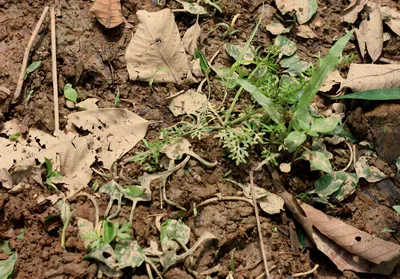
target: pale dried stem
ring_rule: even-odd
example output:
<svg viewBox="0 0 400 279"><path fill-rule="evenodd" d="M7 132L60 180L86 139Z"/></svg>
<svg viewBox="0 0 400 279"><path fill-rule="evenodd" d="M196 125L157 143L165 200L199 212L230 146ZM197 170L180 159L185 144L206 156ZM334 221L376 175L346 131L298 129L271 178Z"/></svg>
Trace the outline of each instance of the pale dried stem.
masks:
<svg viewBox="0 0 400 279"><path fill-rule="evenodd" d="M310 270L306 272L298 273L291 275L291 277L300 277L308 275L313 273L318 269L319 265L317 264L316 264L313 269Z"/></svg>
<svg viewBox="0 0 400 279"><path fill-rule="evenodd" d="M252 168L250 171L250 183L252 195L253 203L257 225L261 250L262 256L263 261L267 279L270 279L270 277L267 259L263 241L263 237L258 210L257 204L256 201L256 197L255 192L253 175L254 171Z"/></svg>
<svg viewBox="0 0 400 279"><path fill-rule="evenodd" d="M29 41L25 50L25 51L18 80L16 90L13 97L13 103L17 102L21 94L22 89L24 80L25 72L27 68L28 61L30 52L30 50L33 44L42 24L49 9L49 8L50 7L46 6L43 11L42 15L37 23L35 28Z"/></svg>
<svg viewBox="0 0 400 279"><path fill-rule="evenodd" d="M51 42L52 64L52 69L53 89L53 93L54 111L55 127L55 131L59 131L59 118L58 93L57 70L56 49L56 36L55 11L54 7L51 7L50 11L51 23Z"/></svg>
<svg viewBox="0 0 400 279"><path fill-rule="evenodd" d="M346 141L345 143L348 147L350 152L350 157L349 161L347 165L344 169L340 170L344 172L348 170L353 162L353 148L351 144Z"/></svg>

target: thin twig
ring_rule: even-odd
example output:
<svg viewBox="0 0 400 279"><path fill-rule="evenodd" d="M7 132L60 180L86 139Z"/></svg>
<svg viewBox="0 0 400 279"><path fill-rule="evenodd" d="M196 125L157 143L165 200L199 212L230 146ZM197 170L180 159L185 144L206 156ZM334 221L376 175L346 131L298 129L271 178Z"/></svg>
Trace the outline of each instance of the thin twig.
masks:
<svg viewBox="0 0 400 279"><path fill-rule="evenodd" d="M51 42L52 64L52 69L53 89L53 93L54 111L55 127L55 131L59 131L59 117L58 96L58 91L57 74L57 70L56 49L56 35L55 16L55 12L54 7L51 7L50 11L51 23Z"/></svg>
<svg viewBox="0 0 400 279"><path fill-rule="evenodd" d="M351 144L346 141L345 140L345 144L348 146L350 153L350 157L349 161L347 165L344 169L340 170L344 172L348 170L353 162L353 148Z"/></svg>
<svg viewBox="0 0 400 279"><path fill-rule="evenodd" d="M24 80L25 72L27 67L30 51L36 37L39 32L41 26L50 7L46 6L34 30L26 48L25 51L22 64L15 93L14 94L13 103L17 102L20 96L22 89Z"/></svg>
<svg viewBox="0 0 400 279"><path fill-rule="evenodd" d="M249 199L243 197L229 196L220 196L219 194L219 196L212 198L211 198L200 203L196 206L197 208L198 209L212 203L219 201L243 201L253 205L253 201L252 201Z"/></svg>
<svg viewBox="0 0 400 279"><path fill-rule="evenodd" d="M313 273L318 269L319 265L317 264L310 270L305 272L299 273L297 273L290 276L294 277L300 277L308 275Z"/></svg>
<svg viewBox="0 0 400 279"><path fill-rule="evenodd" d="M252 168L250 171L250 182L252 195L253 203L257 225L261 250L265 270L267 278L268 279L270 279L269 269L264 246L262 232L261 227L256 199L253 175L254 171Z"/></svg>
<svg viewBox="0 0 400 279"><path fill-rule="evenodd" d="M264 273L260 275L257 277L256 278L256 279L260 279L265 278L263 277L267 275L264 271ZM270 271L272 271L276 269L277 267L278 266L274 265L270 268Z"/></svg>
<svg viewBox="0 0 400 279"><path fill-rule="evenodd" d="M96 228L99 222L99 210L98 205L94 197L88 194L89 193L82 192L84 193L80 193L75 197L77 197L81 196L86 197L92 202L95 209L95 226Z"/></svg>

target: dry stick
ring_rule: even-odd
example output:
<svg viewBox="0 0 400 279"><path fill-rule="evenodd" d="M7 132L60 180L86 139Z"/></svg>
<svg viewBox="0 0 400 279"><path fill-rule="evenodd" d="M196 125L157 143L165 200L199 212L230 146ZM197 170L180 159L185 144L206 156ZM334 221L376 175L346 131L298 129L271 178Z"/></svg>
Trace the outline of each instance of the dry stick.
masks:
<svg viewBox="0 0 400 279"><path fill-rule="evenodd" d="M250 182L252 195L253 203L255 214L256 219L259 238L261 249L262 256L264 264L265 271L266 273L267 279L270 279L269 269L264 246L262 232L261 227L256 199L254 186L254 182L253 175L254 171L252 168L250 171Z"/></svg>
<svg viewBox="0 0 400 279"><path fill-rule="evenodd" d="M56 36L55 15L55 11L54 7L51 7L50 11L51 23L51 41L52 63L52 69L53 89L53 93L54 111L55 127L55 131L59 131L59 117L58 96L58 90L57 75L57 71L56 50Z"/></svg>
<svg viewBox="0 0 400 279"><path fill-rule="evenodd" d="M30 51L36 37L39 32L41 26L50 7L46 6L34 30L26 48L25 51L22 64L15 93L14 92L13 103L14 103L19 99L22 89L24 80L25 72L27 67Z"/></svg>
<svg viewBox="0 0 400 279"><path fill-rule="evenodd" d="M313 269L310 270L306 272L301 273L297 273L290 276L295 277L300 277L308 275L314 273L314 270L315 272L318 268L319 266L320 265L316 264Z"/></svg>

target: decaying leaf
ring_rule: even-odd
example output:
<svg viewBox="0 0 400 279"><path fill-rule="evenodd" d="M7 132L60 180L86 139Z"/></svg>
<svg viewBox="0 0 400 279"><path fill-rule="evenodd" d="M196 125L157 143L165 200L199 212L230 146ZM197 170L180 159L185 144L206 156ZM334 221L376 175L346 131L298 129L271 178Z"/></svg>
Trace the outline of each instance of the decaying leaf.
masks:
<svg viewBox="0 0 400 279"><path fill-rule="evenodd" d="M343 79L339 72L340 71L334 70L336 71L331 72L328 76L322 87L318 90L322 92L329 92L335 85L339 85L344 82L345 79ZM365 65L364 63L363 65Z"/></svg>
<svg viewBox="0 0 400 279"><path fill-rule="evenodd" d="M369 183L377 182L381 180L386 178L387 176L377 168L368 164L368 161L370 157L366 156L361 156L358 161L354 164L354 168L357 174L360 178L365 178Z"/></svg>
<svg viewBox="0 0 400 279"><path fill-rule="evenodd" d="M359 44L361 54L364 58L364 43L369 54L373 61L376 61L380 56L382 52L383 48L383 28L382 17L381 12L378 5L374 3L368 3L367 6L369 6L371 10L369 14L368 19L363 20L359 26L359 30L355 33Z"/></svg>
<svg viewBox="0 0 400 279"><path fill-rule="evenodd" d="M193 89L189 89L189 90L182 94L172 99L169 105L169 108L174 115L176 117L180 115L187 114L197 115L199 110L207 105L208 101L206 95Z"/></svg>
<svg viewBox="0 0 400 279"><path fill-rule="evenodd" d="M281 12L283 14L285 14L294 10L296 11L296 17L299 24L303 24L309 21L316 12L318 7L318 5L317 0L275 0L277 7Z"/></svg>
<svg viewBox="0 0 400 279"><path fill-rule="evenodd" d="M235 45L235 44L228 43L226 44L225 45L225 49L228 54L237 61L240 58L245 61L253 61L254 57L255 49L254 47L250 45L246 50L245 48L246 44Z"/></svg>
<svg viewBox="0 0 400 279"><path fill-rule="evenodd" d="M385 6L380 8L382 13L382 17L384 21L394 33L396 33L399 37L400 35L400 14L398 11L387 6Z"/></svg>
<svg viewBox="0 0 400 279"><path fill-rule="evenodd" d="M90 12L94 14L100 23L107 28L113 28L117 26L122 23L124 18L123 18L121 10L121 5L120 0L95 0L92 7L91 6Z"/></svg>
<svg viewBox="0 0 400 279"><path fill-rule="evenodd" d="M80 129L90 132L95 138L100 139L100 146L101 146L96 155L99 161L103 162L105 168L110 169L113 162L114 162L130 150L145 136L149 122L130 111L124 109L112 108L106 108L108 109L91 110L74 113L68 115L68 121Z"/></svg>
<svg viewBox="0 0 400 279"><path fill-rule="evenodd" d="M292 25L286 28L284 26L282 23L274 21L274 22L269 23L266 27L266 30L270 32L271 34L275 35L279 35L289 33L292 28Z"/></svg>
<svg viewBox="0 0 400 279"><path fill-rule="evenodd" d="M111 168L112 163L128 151L145 136L147 130L148 122L130 111L122 109L100 109L73 113L68 116L68 126L71 131L75 131L74 126L90 132L88 135L80 137L70 132L66 134L61 132L55 137L36 129L31 129L26 137L16 142L12 142L7 139L0 138L3 147L0 151L0 168L10 169L13 165L20 166L35 165L35 161L44 162L46 157L54 163L54 168L59 170L63 176L57 179L57 183L63 183L69 191L68 196L85 187L91 178L92 172L90 168L96 158L103 163L105 168ZM18 129L18 124L14 122L5 123L1 133L12 134Z"/></svg>
<svg viewBox="0 0 400 279"><path fill-rule="evenodd" d="M197 42L200 36L201 32L201 28L197 21L196 22L196 23L187 30L184 35L182 39L182 42L186 52L191 55L194 55L194 50L197 49Z"/></svg>
<svg viewBox="0 0 400 279"><path fill-rule="evenodd" d="M261 209L265 212L272 215L275 214L279 214L282 209L283 211L284 207L284 200L279 196L273 193L268 193L268 195L267 196L257 200L259 204Z"/></svg>
<svg viewBox="0 0 400 279"><path fill-rule="evenodd" d="M181 243L185 246L188 242L190 237L190 228L181 221L177 221L172 219L168 219L161 225L160 237L161 245L163 251L176 251L183 247L178 244Z"/></svg>
<svg viewBox="0 0 400 279"><path fill-rule="evenodd" d="M191 82L194 80L189 66L189 62L183 45L180 36L178 28L175 22L173 12L169 9L164 9L158 12L149 12L142 10L137 11L137 16L140 22L135 34L128 45L125 56L130 79L146 81L151 78L158 82L171 82L179 84L185 82ZM161 68L164 68L168 71L157 71Z"/></svg>
<svg viewBox="0 0 400 279"><path fill-rule="evenodd" d="M344 10L346 14L344 15L343 20L345 22L350 23L354 23L357 19L359 12L361 12L364 8L365 4L369 1L367 0L352 0L348 7Z"/></svg>
<svg viewBox="0 0 400 279"><path fill-rule="evenodd" d="M192 14L199 15L206 15L207 13L207 12L204 7L203 7L196 3L192 3L184 1L178 0L174 0L178 2L183 5L184 10Z"/></svg>
<svg viewBox="0 0 400 279"><path fill-rule="evenodd" d="M294 54L296 52L297 48L296 44L288 39L286 36L279 35L275 38L274 45L280 48L279 58L281 58L283 56L290 56Z"/></svg>
<svg viewBox="0 0 400 279"><path fill-rule="evenodd" d="M332 261L341 271L345 270L349 270L362 273L373 273L389 275L400 260L400 246L394 243L386 241L357 229L310 206L305 203L298 201L290 194L286 192L282 194L286 205L300 224L301 224L313 242L322 253L329 257Z"/></svg>
<svg viewBox="0 0 400 279"><path fill-rule="evenodd" d="M354 193L357 187L359 179L358 175L353 173L347 173L346 178L346 179L340 189L332 195L332 198L335 199L340 202Z"/></svg>
<svg viewBox="0 0 400 279"><path fill-rule="evenodd" d="M309 38L316 38L317 36L314 32L309 25L299 25L297 28L297 30L296 35L300 37L308 39Z"/></svg>
<svg viewBox="0 0 400 279"><path fill-rule="evenodd" d="M138 245L136 241L133 241L128 244L130 245L125 245L121 244L116 246L116 256L118 264L120 269L127 267L135 268L140 266L145 260L145 256L142 248Z"/></svg>
<svg viewBox="0 0 400 279"><path fill-rule="evenodd" d="M332 171L332 167L328 158L324 153L317 151L306 151L301 155L300 159L308 160L310 163L311 170L321 170L327 173L331 173Z"/></svg>
<svg viewBox="0 0 400 279"><path fill-rule="evenodd" d="M92 233L94 233L95 229L93 223L83 218L77 217L74 218L77 220L78 233L84 244L85 249L88 249L92 241L93 240L88 239L88 235Z"/></svg>
<svg viewBox="0 0 400 279"><path fill-rule="evenodd" d="M97 109L99 108L96 103L99 101L97 98L88 98L83 101L76 104L76 107L80 110L86 110Z"/></svg>
<svg viewBox="0 0 400 279"><path fill-rule="evenodd" d="M351 64L348 74L347 79L342 82L342 87L347 87L351 88L353 92L357 92L362 91L373 89L392 88L396 88L400 87L400 65L394 64L383 65L371 64Z"/></svg>

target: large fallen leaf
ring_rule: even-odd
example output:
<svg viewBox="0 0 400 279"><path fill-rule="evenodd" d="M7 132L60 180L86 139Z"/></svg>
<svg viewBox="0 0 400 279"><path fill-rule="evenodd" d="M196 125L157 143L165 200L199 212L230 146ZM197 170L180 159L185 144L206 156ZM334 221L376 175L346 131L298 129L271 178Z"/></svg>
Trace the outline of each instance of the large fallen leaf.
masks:
<svg viewBox="0 0 400 279"><path fill-rule="evenodd" d="M347 78L348 79L344 80L341 87L347 87L351 88L353 92L363 91L373 89L392 88L396 88L400 87L400 65L396 64L381 65L373 64L351 64L350 67Z"/></svg>
<svg viewBox="0 0 400 279"><path fill-rule="evenodd" d="M147 131L148 121L127 110L111 108L79 112L68 115L67 127L73 132L75 126L90 133L82 137L71 132L66 133L60 132L55 137L36 129L31 129L25 137L13 142L4 138L0 138L0 144L4 147L0 149L0 167L8 170L14 166L23 166L36 165L36 161L44 162L46 157L54 163L54 169L59 169L63 177L57 178L56 183L64 183L69 192L68 197L87 185L91 178L92 172L90 168L96 158L103 163L104 168L110 169L113 162L118 159L136 145L145 135ZM1 133L9 135L20 129L15 121L11 121L4 124Z"/></svg>
<svg viewBox="0 0 400 279"><path fill-rule="evenodd" d="M180 84L185 81L190 82L193 80L185 50L181 40L178 28L174 20L174 15L170 9L165 9L153 13L142 10L137 11L137 16L140 22L137 30L130 42L127 48L125 56L129 75L132 80L139 80L146 81L151 78L158 82L171 82ZM168 71L159 71L160 68L164 68Z"/></svg>
<svg viewBox="0 0 400 279"><path fill-rule="evenodd" d="M389 275L400 260L400 246L394 243L386 241L357 229L310 206L300 201L297 201L290 193L286 192L282 194L286 205L306 231L308 235L319 250L331 259L334 264L341 270L350 270L363 273L373 273Z"/></svg>
<svg viewBox="0 0 400 279"><path fill-rule="evenodd" d="M383 28L382 17L381 12L378 5L374 3L368 3L367 5L370 9L368 18L362 21L359 28L355 33L359 44L360 50L362 57L364 57L365 48L364 43L369 54L373 61L376 61L380 56L382 52L383 46Z"/></svg>
<svg viewBox="0 0 400 279"><path fill-rule="evenodd" d="M200 36L201 32L201 28L197 21L196 22L196 23L187 30L184 35L182 39L182 42L186 52L189 54L194 55L194 50L197 49L197 42Z"/></svg>
<svg viewBox="0 0 400 279"><path fill-rule="evenodd" d="M145 136L149 122L130 111L124 109L112 108L106 108L108 109L91 110L79 112L68 115L68 121L77 127L83 130L89 131L94 137L98 139L101 147L96 156L103 164L106 169L110 169L113 163L131 149Z"/></svg>
<svg viewBox="0 0 400 279"><path fill-rule="evenodd" d="M94 14L100 23L107 28L113 28L117 26L122 23L124 18L123 18L121 10L121 5L120 0L95 0L92 7L91 6L90 12Z"/></svg>
<svg viewBox="0 0 400 279"><path fill-rule="evenodd" d="M303 24L310 20L315 13L316 13L318 6L317 0L276 0L275 2L277 6L277 8L282 12L280 13L285 14L294 10L296 11L296 17L299 24Z"/></svg>

